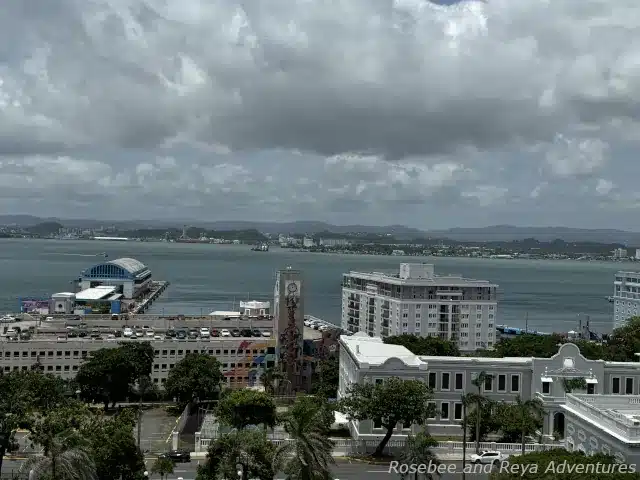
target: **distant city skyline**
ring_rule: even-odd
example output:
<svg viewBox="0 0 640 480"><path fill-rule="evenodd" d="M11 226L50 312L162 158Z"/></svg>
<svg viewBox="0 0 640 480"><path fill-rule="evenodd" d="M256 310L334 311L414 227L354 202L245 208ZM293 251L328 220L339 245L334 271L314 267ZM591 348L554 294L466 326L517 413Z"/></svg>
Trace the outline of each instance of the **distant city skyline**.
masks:
<svg viewBox="0 0 640 480"><path fill-rule="evenodd" d="M405 225L426 230L501 224L635 229L640 208L638 146L640 86L635 68L637 2L594 0L589 2L489 1L348 0L327 5L306 0L262 0L258 3L223 0L199 1L51 2L44 8L26 11L20 1L8 1L0 19L1 68L0 99L0 214L23 213L45 216L131 220L177 218L210 221L225 219L273 221L320 220L336 224Z"/></svg>

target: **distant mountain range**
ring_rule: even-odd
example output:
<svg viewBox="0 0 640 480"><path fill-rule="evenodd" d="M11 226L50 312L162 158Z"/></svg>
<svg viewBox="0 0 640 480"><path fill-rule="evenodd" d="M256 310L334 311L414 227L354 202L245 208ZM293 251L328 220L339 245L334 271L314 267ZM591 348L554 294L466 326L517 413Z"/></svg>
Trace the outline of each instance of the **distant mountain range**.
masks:
<svg viewBox="0 0 640 480"><path fill-rule="evenodd" d="M611 229L583 229L564 227L521 227L509 225L499 225L476 228L454 228L443 230L425 231L400 225L380 226L354 225L333 225L325 222L301 221L283 223L267 222L233 221L199 222L192 220L149 220L117 221L78 219L45 218L27 215L0 215L0 225L14 225L20 227L28 227L47 222L57 222L69 228L98 228L104 226L113 226L122 230L129 230L149 228L179 228L184 224L191 226L221 231L255 229L263 233L276 234L313 234L327 232L338 234L353 234L388 235L398 239L427 238L440 238L463 242L490 242L522 240L532 238L546 242L561 240L568 242L587 242L613 244L617 243L630 246L640 246L640 233Z"/></svg>

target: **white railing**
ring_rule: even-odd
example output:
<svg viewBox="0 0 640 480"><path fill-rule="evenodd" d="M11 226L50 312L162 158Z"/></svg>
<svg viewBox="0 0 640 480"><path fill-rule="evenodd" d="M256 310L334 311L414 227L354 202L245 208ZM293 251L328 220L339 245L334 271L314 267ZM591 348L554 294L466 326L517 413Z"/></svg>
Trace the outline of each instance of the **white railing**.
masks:
<svg viewBox="0 0 640 480"><path fill-rule="evenodd" d="M635 396L631 398L619 395L614 395L602 396L597 399L597 406L595 400L586 396L571 395L567 395L566 403L566 407L577 411L601 425L605 426L614 431L630 439L640 439L640 423L631 419L619 412L613 411L617 408L627 408L631 405L636 406L640 397Z"/></svg>
<svg viewBox="0 0 640 480"><path fill-rule="evenodd" d="M334 456L345 456L372 453L380 443L376 440L359 440L338 438L333 440L334 444ZM486 450L499 451L502 453L519 453L522 449L522 444L516 443L480 442L480 450ZM463 449L463 442L448 441L446 442L438 442L433 449L435 453L443 454L450 453L461 454ZM564 443L554 443L542 444L537 443L533 444L525 444L525 451L528 452L540 451L555 448L564 448ZM397 453L403 451L406 446L406 440L390 440L385 450L386 453ZM206 452L212 441L211 439L201 439L197 432L195 450L197 452ZM467 442L467 451L469 455L475 451L475 442ZM288 439L271 439L273 444L278 445L292 441Z"/></svg>

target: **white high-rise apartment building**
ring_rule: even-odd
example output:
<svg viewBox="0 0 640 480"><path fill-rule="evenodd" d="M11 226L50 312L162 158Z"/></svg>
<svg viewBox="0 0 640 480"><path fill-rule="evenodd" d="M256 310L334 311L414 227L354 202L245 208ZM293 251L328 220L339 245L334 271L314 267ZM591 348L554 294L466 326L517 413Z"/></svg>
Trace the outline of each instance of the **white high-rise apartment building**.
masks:
<svg viewBox="0 0 640 480"><path fill-rule="evenodd" d="M399 273L366 273L353 271L343 275L342 302L342 327L351 332L361 331L369 335L382 337L406 334L437 337L457 341L460 349L466 351L493 347L496 341L497 297L497 285L484 280L474 280L452 275L446 276L435 275L432 264L401 263Z"/></svg>
<svg viewBox="0 0 640 480"><path fill-rule="evenodd" d="M629 318L635 316L640 315L640 272L632 272L620 271L615 274L613 301L614 308L613 329L624 326Z"/></svg>

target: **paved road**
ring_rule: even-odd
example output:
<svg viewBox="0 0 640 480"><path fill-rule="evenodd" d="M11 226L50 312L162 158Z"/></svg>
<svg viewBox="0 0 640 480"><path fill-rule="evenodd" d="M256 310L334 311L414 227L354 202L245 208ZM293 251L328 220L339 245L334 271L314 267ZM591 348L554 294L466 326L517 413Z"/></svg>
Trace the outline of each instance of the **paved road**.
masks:
<svg viewBox="0 0 640 480"><path fill-rule="evenodd" d="M335 459L337 464L333 469L333 475L336 480L400 480L399 474L389 470L389 466L379 465L373 465L357 462L351 462L339 459ZM176 464L173 475L169 475L167 480L176 480L180 478L184 480L195 480L196 472L199 461L193 461L190 463L182 463ZM459 462L443 462L441 468L441 473L440 480L460 480L463 465ZM5 460L3 467L3 478L12 470L17 472L22 462L18 461ZM484 466L480 466L478 471L466 475L467 479L472 480L488 480L489 474L481 471ZM154 458L149 457L146 461L147 468L150 469L154 462ZM276 480L284 478L284 475L276 475Z"/></svg>

